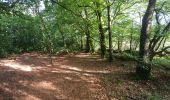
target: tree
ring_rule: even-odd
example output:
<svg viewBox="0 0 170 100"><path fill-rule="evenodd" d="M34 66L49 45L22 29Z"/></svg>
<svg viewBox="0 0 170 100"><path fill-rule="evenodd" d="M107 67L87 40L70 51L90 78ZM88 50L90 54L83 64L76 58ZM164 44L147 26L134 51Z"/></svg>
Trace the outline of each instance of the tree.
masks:
<svg viewBox="0 0 170 100"><path fill-rule="evenodd" d="M86 22L85 21L86 30L86 51L87 53L90 52L91 48L90 46L91 42L91 38L90 33L88 20L89 18L88 17L87 8L85 6L84 11L86 20L85 18Z"/></svg>
<svg viewBox="0 0 170 100"><path fill-rule="evenodd" d="M136 74L140 76L142 78L146 79L150 77L151 73L151 65L146 64L148 61L148 54L147 50L148 52L147 48L148 50L148 45L147 45L150 28L150 27L152 20L155 8L156 2L156 0L149 0L148 6L142 21L142 27L140 37L140 43L139 54L139 58L140 62L139 60L137 67L136 68Z"/></svg>
<svg viewBox="0 0 170 100"><path fill-rule="evenodd" d="M112 28L111 17L110 13L111 7L110 9L111 4L110 6L110 0L105 1L107 2L107 13L108 21L108 25L109 39L109 61L112 61L113 59L113 54L112 41Z"/></svg>
<svg viewBox="0 0 170 100"><path fill-rule="evenodd" d="M102 9L101 5L102 5L100 1L95 1L97 2L94 2L95 7L96 5L96 10L95 10L97 18L98 24L98 28L100 36L100 48L101 58L104 58L105 57L106 49L105 39L105 35L103 25L103 21L102 16L103 18L102 13Z"/></svg>

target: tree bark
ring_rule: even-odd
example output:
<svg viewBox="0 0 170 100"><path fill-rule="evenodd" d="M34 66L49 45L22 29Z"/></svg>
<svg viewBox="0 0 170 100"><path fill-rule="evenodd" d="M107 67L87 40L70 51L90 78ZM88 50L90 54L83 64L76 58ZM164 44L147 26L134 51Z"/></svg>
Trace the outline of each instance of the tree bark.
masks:
<svg viewBox="0 0 170 100"><path fill-rule="evenodd" d="M84 46L83 45L83 34L81 32L81 39L80 48L82 51Z"/></svg>
<svg viewBox="0 0 170 100"><path fill-rule="evenodd" d="M100 12L98 13L99 21L99 27L100 39L101 53L101 58L104 58L105 56L106 49L105 42L105 35L103 29L102 20L102 16Z"/></svg>
<svg viewBox="0 0 170 100"><path fill-rule="evenodd" d="M58 24L58 29L61 35L63 43L63 47L66 48L67 47L65 39L64 33L61 28L61 26L60 28Z"/></svg>
<svg viewBox="0 0 170 100"><path fill-rule="evenodd" d="M90 24L86 21L85 26L86 24L86 53L90 52L90 45L91 41L90 36L89 25ZM86 20L89 20L88 19L88 15L86 7L84 10L85 12Z"/></svg>
<svg viewBox="0 0 170 100"><path fill-rule="evenodd" d="M133 23L132 21L132 25L130 37L130 52L132 52L132 48L133 38Z"/></svg>
<svg viewBox="0 0 170 100"><path fill-rule="evenodd" d="M113 59L113 53L112 40L112 30L111 26L112 28L111 22L110 9L111 11L110 6L112 6L108 4L110 4L110 0L107 0L107 5L108 3L107 9L108 21L108 25L109 39L109 61L112 61Z"/></svg>
<svg viewBox="0 0 170 100"><path fill-rule="evenodd" d="M105 56L106 49L105 40L105 36L103 26L102 15L102 11L100 10L100 6L99 2L95 2L97 8L96 13L98 20L98 26L100 37L100 50L101 58L104 58Z"/></svg>
<svg viewBox="0 0 170 100"><path fill-rule="evenodd" d="M140 38L140 42L139 55L140 61L138 63L136 70L137 75L141 77L142 78L146 79L150 77L151 71L151 66L146 64L147 60L147 53L148 55L147 51L148 47L147 44L149 31L150 29L149 30L152 21L154 10L155 10L156 0L149 0L148 6L142 21L142 26Z"/></svg>
<svg viewBox="0 0 170 100"><path fill-rule="evenodd" d="M122 50L122 38L119 34L118 41L117 39L118 44L117 47L119 52L123 51Z"/></svg>

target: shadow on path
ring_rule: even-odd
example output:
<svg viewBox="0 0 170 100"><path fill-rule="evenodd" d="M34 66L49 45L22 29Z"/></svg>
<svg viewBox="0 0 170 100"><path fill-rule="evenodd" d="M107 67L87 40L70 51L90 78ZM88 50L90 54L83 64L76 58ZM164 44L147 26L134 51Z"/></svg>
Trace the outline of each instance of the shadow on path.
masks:
<svg viewBox="0 0 170 100"><path fill-rule="evenodd" d="M107 74L111 72L108 68L111 65L107 64L108 67L104 67L106 63L98 58L97 56L94 57L87 54L81 54L74 56L53 57L54 65L55 66L51 66L49 63L48 58L46 55L42 55L34 53L26 53L15 58L17 59L13 60L5 60L7 59L0 60L0 99L17 100L53 100L61 99L70 100L98 100L96 99L104 100L108 100L109 98L105 89L101 84L100 75Z"/></svg>

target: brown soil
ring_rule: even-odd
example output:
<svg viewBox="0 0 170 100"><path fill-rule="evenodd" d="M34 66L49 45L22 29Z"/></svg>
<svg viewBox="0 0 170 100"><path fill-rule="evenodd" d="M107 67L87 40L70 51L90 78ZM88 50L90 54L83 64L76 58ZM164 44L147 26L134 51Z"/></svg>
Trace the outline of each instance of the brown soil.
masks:
<svg viewBox="0 0 170 100"><path fill-rule="evenodd" d="M125 100L133 100L133 99L137 100L141 99L145 100L151 97L159 96L165 99L170 98L170 85L167 84L170 82L170 77L166 76L166 77L161 74L156 74L161 72L160 71L154 70L155 79L147 81L143 81L135 80L134 75L133 75L135 63L126 61L116 60L111 63L101 59L96 55L92 55L83 53L75 54L77 55L55 56L53 58L53 66L49 63L49 59L47 55L35 53L26 53L19 56L13 57L6 59L0 59L0 100Z"/></svg>

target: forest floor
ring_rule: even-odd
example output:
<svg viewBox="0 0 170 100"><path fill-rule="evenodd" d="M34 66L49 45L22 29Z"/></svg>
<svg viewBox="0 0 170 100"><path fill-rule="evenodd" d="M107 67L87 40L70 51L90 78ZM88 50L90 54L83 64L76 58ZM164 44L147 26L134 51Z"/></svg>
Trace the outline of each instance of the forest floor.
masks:
<svg viewBox="0 0 170 100"><path fill-rule="evenodd" d="M146 100L148 99L157 100L161 99L170 100L170 76L160 70L156 69L153 72L153 79L149 80L137 80L134 75L135 67L136 66L135 62L127 61L123 61L115 59L111 64L105 60L100 59L99 55L92 55L85 53L79 53L74 55L54 56L53 59L53 66L49 64L49 59L47 55L38 53L24 53L24 54L16 56L11 57L6 59L0 59L0 100Z"/></svg>

